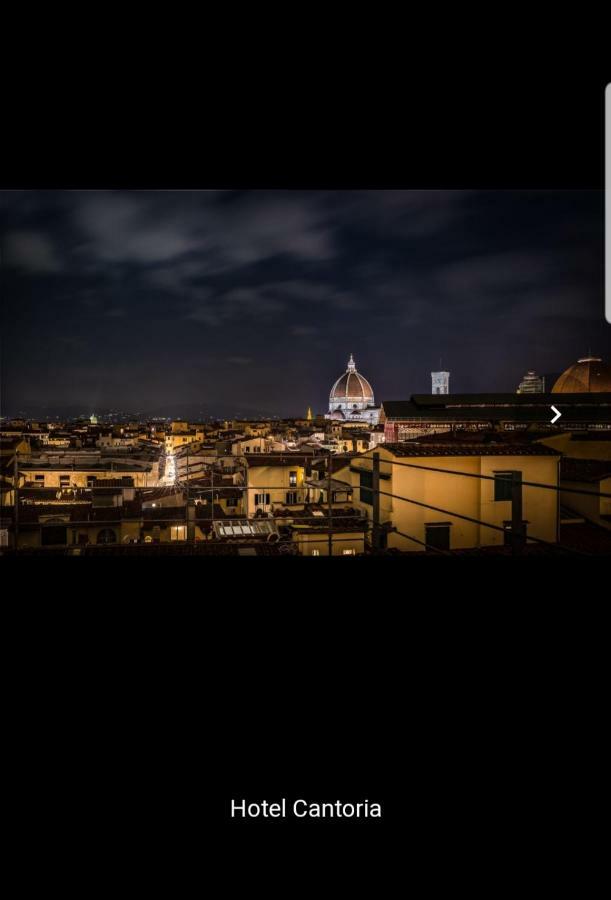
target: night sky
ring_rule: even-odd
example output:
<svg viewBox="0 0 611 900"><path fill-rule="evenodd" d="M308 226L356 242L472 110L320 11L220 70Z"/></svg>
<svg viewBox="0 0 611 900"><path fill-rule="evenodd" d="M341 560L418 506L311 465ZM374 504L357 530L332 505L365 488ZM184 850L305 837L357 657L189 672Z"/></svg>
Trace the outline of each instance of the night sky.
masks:
<svg viewBox="0 0 611 900"><path fill-rule="evenodd" d="M611 362L611 330L603 314L603 192L590 191L284 191L124 192L16 191L0 193L2 248L2 414L88 413L112 409L155 415L304 415L307 407L326 413L329 391L353 352L359 371L372 382L377 402L430 392L430 374L443 360L453 392L514 391L527 369L556 374L590 350Z"/></svg>

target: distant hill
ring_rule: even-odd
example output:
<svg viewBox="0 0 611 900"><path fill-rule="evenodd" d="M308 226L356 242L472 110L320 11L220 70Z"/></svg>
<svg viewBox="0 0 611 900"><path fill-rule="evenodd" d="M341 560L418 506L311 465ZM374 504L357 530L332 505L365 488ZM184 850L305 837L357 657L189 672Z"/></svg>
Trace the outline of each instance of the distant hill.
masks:
<svg viewBox="0 0 611 900"><path fill-rule="evenodd" d="M146 410L143 414L150 417L160 416L195 421L200 418L220 418L224 419L258 417L258 416L271 417L279 413L268 409L245 406L238 404L218 404L172 403Z"/></svg>
<svg viewBox="0 0 611 900"><path fill-rule="evenodd" d="M195 421L208 418L221 419L269 417L277 416L278 412L263 408L255 408L238 404L233 405L182 403L166 404L144 410L135 410L112 408L87 409L78 404L56 405L34 405L18 408L2 409L2 415L6 418L24 418L43 421L55 419L66 420L81 418L88 418L93 412L101 421L111 416L126 419L143 420L159 417Z"/></svg>

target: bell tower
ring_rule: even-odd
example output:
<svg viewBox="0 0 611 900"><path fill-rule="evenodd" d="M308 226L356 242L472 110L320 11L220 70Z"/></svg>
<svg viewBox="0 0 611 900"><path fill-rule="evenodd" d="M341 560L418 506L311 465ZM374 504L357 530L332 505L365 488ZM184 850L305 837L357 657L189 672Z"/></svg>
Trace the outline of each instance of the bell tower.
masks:
<svg viewBox="0 0 611 900"><path fill-rule="evenodd" d="M446 371L431 372L432 384L432 394L436 395L443 394L449 394L449 381L450 373Z"/></svg>

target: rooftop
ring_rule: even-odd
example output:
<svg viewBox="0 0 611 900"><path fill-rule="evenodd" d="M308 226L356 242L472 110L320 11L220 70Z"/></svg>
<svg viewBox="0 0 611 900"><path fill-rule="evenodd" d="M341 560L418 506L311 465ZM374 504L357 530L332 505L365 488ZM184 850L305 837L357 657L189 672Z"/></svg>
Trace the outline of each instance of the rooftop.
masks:
<svg viewBox="0 0 611 900"><path fill-rule="evenodd" d="M37 463L19 463L19 467L20 471L44 471L68 473L71 472L131 472L138 471L144 473L150 472L152 469L151 465L143 461L121 462L107 461L67 463L52 463L44 461Z"/></svg>
<svg viewBox="0 0 611 900"><path fill-rule="evenodd" d="M303 510L285 509L279 509L274 512L274 516L279 519L289 520L292 525L302 530L312 531L317 533L329 531L328 507L318 504L306 504ZM334 508L332 512L332 532L348 532L352 531L361 532L367 530L367 521L360 510L350 507L340 509Z"/></svg>
<svg viewBox="0 0 611 900"><path fill-rule="evenodd" d="M263 453L259 454L245 456L249 468L275 466L299 466L304 467L312 464L312 458L310 454L305 455L298 452L292 453L288 452L281 454L267 454Z"/></svg>
<svg viewBox="0 0 611 900"><path fill-rule="evenodd" d="M549 422L551 405L555 404L562 412L565 420L587 423L595 417L596 421L611 422L611 393L592 394L480 394L458 395L414 395L408 400L389 400L382 403L384 416L389 420L416 419L429 419L437 421L486 421Z"/></svg>
<svg viewBox="0 0 611 900"><path fill-rule="evenodd" d="M437 443L410 441L403 443L386 443L380 446L380 451L387 451L398 457L433 457L482 456L547 456L558 457L562 454L558 451L540 444L514 443L484 443L458 442L451 444L441 442Z"/></svg>
<svg viewBox="0 0 611 900"><path fill-rule="evenodd" d="M566 457L561 460L561 481L586 482L598 483L603 479L611 477L611 461L594 459L577 459Z"/></svg>

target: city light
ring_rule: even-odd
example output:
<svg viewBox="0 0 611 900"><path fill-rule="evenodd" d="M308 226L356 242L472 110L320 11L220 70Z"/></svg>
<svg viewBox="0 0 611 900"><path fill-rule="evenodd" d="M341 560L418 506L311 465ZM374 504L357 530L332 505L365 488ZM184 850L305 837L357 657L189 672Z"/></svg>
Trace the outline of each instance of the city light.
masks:
<svg viewBox="0 0 611 900"><path fill-rule="evenodd" d="M164 480L169 484L174 484L176 481L176 466L175 459L174 455L170 453L166 457L165 473Z"/></svg>

